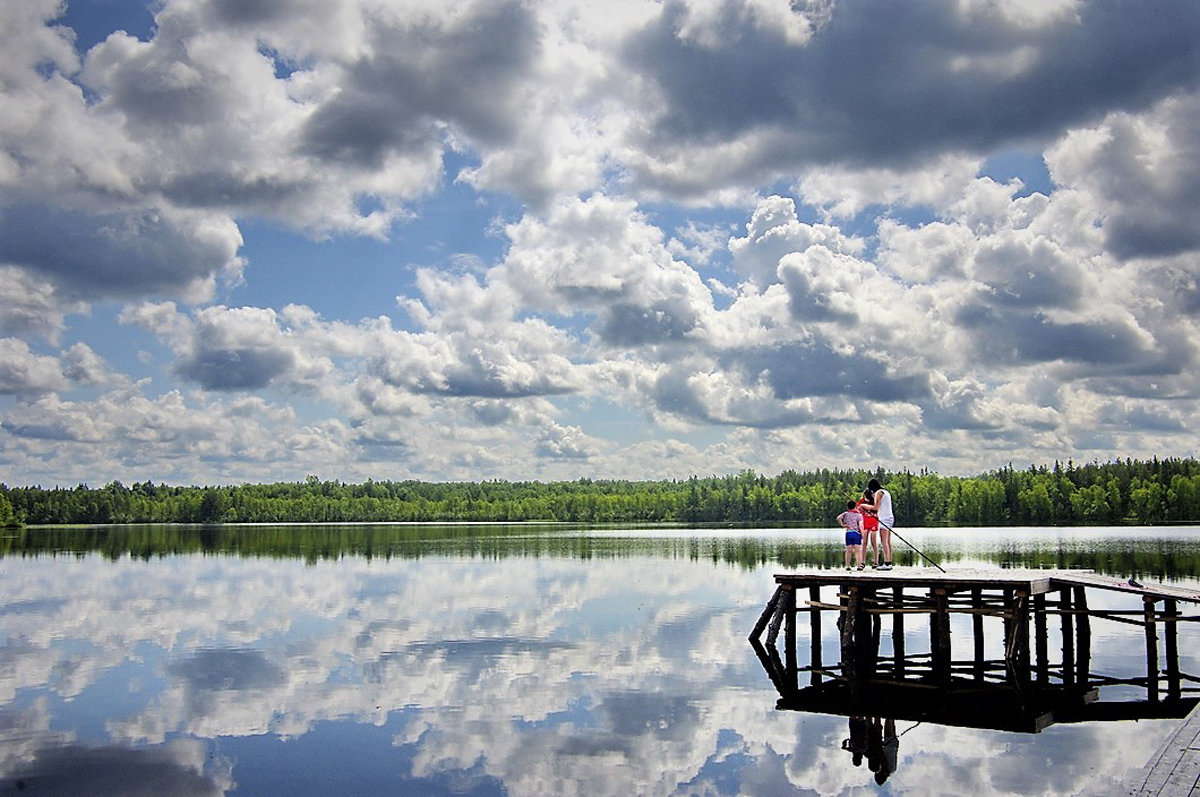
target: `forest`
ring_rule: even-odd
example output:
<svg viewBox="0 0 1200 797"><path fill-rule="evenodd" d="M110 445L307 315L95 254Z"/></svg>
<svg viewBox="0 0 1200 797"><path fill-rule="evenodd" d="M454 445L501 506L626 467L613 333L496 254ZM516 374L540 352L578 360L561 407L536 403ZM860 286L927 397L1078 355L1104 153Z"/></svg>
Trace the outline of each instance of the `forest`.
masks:
<svg viewBox="0 0 1200 797"><path fill-rule="evenodd" d="M841 470L785 471L772 477L745 470L737 475L694 477L684 480L638 481L581 479L567 482L509 481L458 482L374 481L352 484L310 476L300 482L219 486L171 486L148 481L126 485L116 481L100 487L0 487L0 525L150 523L520 522L547 521L580 523L779 524L813 527L831 526L847 500L858 496L870 478L878 478L891 493L898 526L1111 525L1125 524L1200 523L1200 461L1190 458L1135 460L1005 468L975 476L942 476L930 471Z"/></svg>

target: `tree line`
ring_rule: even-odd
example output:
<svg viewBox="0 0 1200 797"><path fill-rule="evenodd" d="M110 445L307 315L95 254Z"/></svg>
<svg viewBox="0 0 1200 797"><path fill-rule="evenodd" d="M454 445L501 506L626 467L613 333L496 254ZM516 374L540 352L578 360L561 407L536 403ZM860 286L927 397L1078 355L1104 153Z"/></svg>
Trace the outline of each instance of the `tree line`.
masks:
<svg viewBox="0 0 1200 797"><path fill-rule="evenodd" d="M1071 461L1017 470L1010 466L976 476L942 476L930 471L843 470L785 471L773 477L747 470L735 475L652 481L578 479L570 482L506 481L460 482L374 481L352 484L309 477L301 482L215 486L173 486L145 481L126 486L117 480L101 487L10 487L0 483L0 524L219 523L448 522L701 523L788 524L829 527L848 499L858 497L870 478L878 478L891 493L898 526L969 526L1200 523L1200 461L1191 457L1078 464Z"/></svg>

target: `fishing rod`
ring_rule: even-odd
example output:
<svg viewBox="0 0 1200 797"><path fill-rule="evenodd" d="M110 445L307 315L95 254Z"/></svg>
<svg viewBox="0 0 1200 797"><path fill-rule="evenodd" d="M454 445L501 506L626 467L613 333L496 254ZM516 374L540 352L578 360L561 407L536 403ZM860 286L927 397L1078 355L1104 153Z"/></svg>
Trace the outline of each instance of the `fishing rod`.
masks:
<svg viewBox="0 0 1200 797"><path fill-rule="evenodd" d="M935 567L941 572L946 573L946 571L936 562L931 559L910 542L898 533L891 527L879 520L879 526L886 529L911 548L924 559Z"/></svg>

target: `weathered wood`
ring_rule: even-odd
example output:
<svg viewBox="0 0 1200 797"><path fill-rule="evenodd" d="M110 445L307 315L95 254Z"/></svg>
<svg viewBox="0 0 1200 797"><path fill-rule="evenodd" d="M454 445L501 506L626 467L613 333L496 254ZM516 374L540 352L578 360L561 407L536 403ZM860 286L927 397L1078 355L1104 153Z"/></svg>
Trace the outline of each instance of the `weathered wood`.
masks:
<svg viewBox="0 0 1200 797"><path fill-rule="evenodd" d="M1155 600L1151 595L1143 596L1145 615L1145 632L1147 663L1147 686L1149 699L1153 701L1158 699L1159 675L1159 667L1157 637L1154 606Z"/></svg>
<svg viewBox="0 0 1200 797"><path fill-rule="evenodd" d="M1185 720L1164 742L1141 770L1136 771L1126 783L1125 794L1150 796L1155 795L1186 795L1197 793L1197 781L1200 777L1200 707L1192 711Z"/></svg>
<svg viewBox="0 0 1200 797"><path fill-rule="evenodd" d="M966 591L976 586L991 590L1021 586L1031 595L1042 594L1077 586L1174 599L1183 602L1200 603L1200 591L1164 584L1131 585L1128 581L1087 571L1069 570L967 569L942 572L926 568L901 568L891 571L859 571L847 572L827 569L775 574L776 583L832 585L863 584L879 587L901 583L908 587L943 587L951 591Z"/></svg>
<svg viewBox="0 0 1200 797"><path fill-rule="evenodd" d="M1178 660L1178 648L1177 625L1174 621L1178 614L1178 603L1172 599L1166 599L1164 603L1164 629L1166 636L1165 646L1167 681L1167 692L1169 700L1178 700L1181 695L1180 674Z"/></svg>
<svg viewBox="0 0 1200 797"><path fill-rule="evenodd" d="M1075 683L1085 687L1090 682L1091 652L1090 616L1085 587L1077 586L1073 588L1074 598L1074 608L1080 612L1076 618L1076 645L1077 655Z"/></svg>
<svg viewBox="0 0 1200 797"><path fill-rule="evenodd" d="M1065 684L1071 685L1075 683L1076 670L1075 651L1074 615L1072 611L1072 589L1064 588L1059 591L1059 605L1063 609L1060 617L1062 638L1062 659L1063 663L1061 676Z"/></svg>
<svg viewBox="0 0 1200 797"><path fill-rule="evenodd" d="M931 648L933 653L934 673L936 679L942 682L949 682L951 675L950 665L952 657L950 618L947 603L947 592L943 589L933 589L933 596L935 608L930 620L931 632Z"/></svg>
<svg viewBox="0 0 1200 797"><path fill-rule="evenodd" d="M1017 590L1014 601L1015 619L1014 627L1015 637L1015 656L1027 680L1029 676L1030 665L1029 624L1030 614L1029 607L1030 595L1027 591Z"/></svg>
<svg viewBox="0 0 1200 797"><path fill-rule="evenodd" d="M797 654L796 647L796 590L791 588L783 598L785 621L785 661L786 665L785 676L792 689L798 688Z"/></svg>
<svg viewBox="0 0 1200 797"><path fill-rule="evenodd" d="M1035 595L1033 599L1035 650L1037 681L1040 686L1046 686L1049 682L1049 665L1047 631L1046 600L1044 595Z"/></svg>
<svg viewBox="0 0 1200 797"><path fill-rule="evenodd" d="M973 675L976 681L982 681L985 673L983 666L985 651L985 644L983 614L978 611L983 602L982 588L974 588L972 592L972 624L974 651L974 658L976 665Z"/></svg>
<svg viewBox="0 0 1200 797"><path fill-rule="evenodd" d="M811 683L816 684L821 682L822 652L822 634L821 611L817 606L820 601L820 587L815 585L809 587L809 605L812 607L809 612L811 645L810 658L813 669Z"/></svg>
<svg viewBox="0 0 1200 797"><path fill-rule="evenodd" d="M749 637L752 640L757 640L767 625L774 612L780 598L785 588L780 584L773 594L753 629Z"/></svg>
<svg viewBox="0 0 1200 797"><path fill-rule="evenodd" d="M892 634L894 669L898 675L903 676L905 668L905 630L904 613L893 613L893 625ZM904 601L904 588L901 584L893 587L893 597L896 605L902 605Z"/></svg>
<svg viewBox="0 0 1200 797"><path fill-rule="evenodd" d="M786 613L786 608L789 596L794 593L793 588L788 586L782 586L779 588L783 591L775 605L775 611L767 630L767 645L774 645Z"/></svg>
<svg viewBox="0 0 1200 797"><path fill-rule="evenodd" d="M855 587L847 591L839 593L839 597L842 604L842 612L839 618L838 625L841 635L841 646L844 662L847 650L851 650L854 637L854 615L859 606L859 592Z"/></svg>

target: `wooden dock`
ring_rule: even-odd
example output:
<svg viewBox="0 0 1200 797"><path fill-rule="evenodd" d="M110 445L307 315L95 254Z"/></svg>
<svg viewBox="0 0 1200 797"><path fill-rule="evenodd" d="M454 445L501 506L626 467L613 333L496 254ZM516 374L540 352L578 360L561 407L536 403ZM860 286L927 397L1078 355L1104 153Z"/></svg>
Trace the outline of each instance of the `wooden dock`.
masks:
<svg viewBox="0 0 1200 797"><path fill-rule="evenodd" d="M1200 679L1179 671L1178 623L1200 621L1200 616L1182 611L1200 606L1200 591L1107 576L1087 571L905 568L891 571L812 570L774 575L777 587L749 637L780 696L778 708L850 715L866 707L888 706L893 718L1036 733L1052 723L1186 717L1200 702ZM1099 619L1138 627L1145 641L1145 675L1097 673L1092 657L1091 624ZM1089 604L1089 593L1099 589L1139 596L1135 609L1103 609ZM822 615L835 613L840 644L837 663L829 663L823 646ZM1101 689L1112 684L1144 691L1144 700L1101 701ZM928 625L928 649L906 650L914 635L905 633L906 622ZM970 637L952 645L951 616L970 617ZM801 663L797 642L799 617L808 619L808 663ZM880 656L880 626L885 617L892 621L891 652ZM783 657L775 643L783 632Z"/></svg>
<svg viewBox="0 0 1200 797"><path fill-rule="evenodd" d="M1130 774L1125 780L1126 788L1122 793L1131 797L1174 797L1200 794L1200 707L1192 711L1184 721L1151 758L1145 767Z"/></svg>
<svg viewBox="0 0 1200 797"><path fill-rule="evenodd" d="M877 715L892 719L1035 734L1056 723L1141 719L1182 719L1181 724L1144 767L1130 771L1118 793L1132 797L1200 795L1200 678L1181 671L1177 630L1180 623L1200 621L1200 591L1074 570L934 569L906 568L889 571L815 570L775 574L776 589L750 635L750 642L779 695L776 708L848 716ZM1145 642L1145 675L1097 673L1091 650L1091 625L1096 620L1135 626ZM1097 589L1140 597L1129 609L1100 608L1088 599ZM830 663L823 645L822 616L833 613L837 617L838 661ZM951 615L970 616L970 637L952 645ZM914 638L905 623L928 625L928 650L906 650ZM808 616L808 663L801 663L798 619ZM891 651L881 656L880 631L884 617L892 620ZM1144 694L1144 698L1103 700L1101 692L1114 685L1118 695ZM1002 644L986 645L987 630L1002 637ZM783 656L776 644L783 633Z"/></svg>

